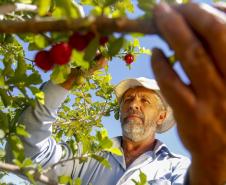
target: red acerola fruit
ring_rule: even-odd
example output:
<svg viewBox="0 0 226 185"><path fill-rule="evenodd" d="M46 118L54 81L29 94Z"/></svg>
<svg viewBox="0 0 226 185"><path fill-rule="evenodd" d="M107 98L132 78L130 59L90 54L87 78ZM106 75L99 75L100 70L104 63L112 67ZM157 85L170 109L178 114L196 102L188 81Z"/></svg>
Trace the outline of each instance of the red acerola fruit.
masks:
<svg viewBox="0 0 226 185"><path fill-rule="evenodd" d="M78 51L82 51L87 47L88 43L87 39L85 37L82 33L78 32L74 32L72 36L69 39L69 44L70 46Z"/></svg>
<svg viewBox="0 0 226 185"><path fill-rule="evenodd" d="M75 32L73 34L69 39L69 44L70 46L78 51L82 51L87 47L90 42L95 36L95 34L94 33L90 31L90 32L85 33Z"/></svg>
<svg viewBox="0 0 226 185"><path fill-rule="evenodd" d="M35 63L37 66L45 71L48 71L52 69L54 65L54 64L51 60L49 54L49 53L50 52L46 51L42 50L44 51L40 51L36 54L35 59Z"/></svg>
<svg viewBox="0 0 226 185"><path fill-rule="evenodd" d="M69 61L71 56L72 50L72 48L68 45L70 44L64 43L59 43L54 45L53 45L50 51L50 57L52 61L56 64L61 65L67 64Z"/></svg>
<svg viewBox="0 0 226 185"><path fill-rule="evenodd" d="M108 36L101 36L99 40L100 45L104 46L108 41L109 40Z"/></svg>
<svg viewBox="0 0 226 185"><path fill-rule="evenodd" d="M124 58L124 59L127 65L128 63L128 65L131 64L134 60L134 55L129 53L125 55Z"/></svg>
<svg viewBox="0 0 226 185"><path fill-rule="evenodd" d="M87 32L84 36L88 43L88 45L91 41L91 40L95 38L95 33L91 31Z"/></svg>

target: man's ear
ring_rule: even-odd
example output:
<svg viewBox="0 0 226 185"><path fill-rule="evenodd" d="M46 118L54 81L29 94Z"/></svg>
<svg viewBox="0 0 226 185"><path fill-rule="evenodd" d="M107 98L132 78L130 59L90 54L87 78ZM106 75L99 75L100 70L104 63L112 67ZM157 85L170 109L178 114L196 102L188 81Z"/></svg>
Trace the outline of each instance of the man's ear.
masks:
<svg viewBox="0 0 226 185"><path fill-rule="evenodd" d="M162 124L166 117L167 112L164 110L160 111L160 112L158 116L157 123L156 121L157 126L160 126Z"/></svg>

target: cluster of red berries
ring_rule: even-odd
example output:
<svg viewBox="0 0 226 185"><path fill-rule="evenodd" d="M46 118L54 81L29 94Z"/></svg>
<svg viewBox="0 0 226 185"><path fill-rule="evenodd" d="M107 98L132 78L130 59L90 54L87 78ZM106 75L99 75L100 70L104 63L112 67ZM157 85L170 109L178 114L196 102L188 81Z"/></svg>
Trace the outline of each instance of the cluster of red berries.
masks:
<svg viewBox="0 0 226 185"><path fill-rule="evenodd" d="M45 71L47 71L51 70L54 66L55 65L62 65L67 64L70 60L72 49L76 49L78 51L83 51L88 45L95 37L94 33L90 31L91 32L84 33L78 32L74 32L73 34L69 39L68 43L60 43L53 45L49 51L47 51L43 50L38 52L35 57L35 64L39 67ZM108 41L108 37L106 36L101 36L99 40L99 44L101 45L105 45Z"/></svg>

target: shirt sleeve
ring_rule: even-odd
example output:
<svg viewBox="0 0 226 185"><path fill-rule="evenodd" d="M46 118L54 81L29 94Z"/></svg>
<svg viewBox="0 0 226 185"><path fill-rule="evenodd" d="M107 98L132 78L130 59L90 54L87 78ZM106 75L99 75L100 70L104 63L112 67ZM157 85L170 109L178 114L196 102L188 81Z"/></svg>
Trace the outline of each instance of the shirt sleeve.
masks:
<svg viewBox="0 0 226 185"><path fill-rule="evenodd" d="M57 144L55 140L51 137L52 131L52 123L56 120L57 116L57 111L59 107L63 102L66 98L68 94L68 91L62 87L54 84L50 81L43 85L41 89L44 93L44 105L37 101L36 102L34 107L30 106L23 112L20 118L20 122L24 124L28 133L31 134L29 138L22 137L21 139L24 145L25 155L26 157L30 157L33 161L33 162L41 164L45 168L51 165L60 161L60 160L68 158L72 156L70 149L65 145ZM50 172L52 177L55 177L57 173L57 175L66 175L70 176L72 170L73 162L74 161L70 161L72 162L67 164L67 168L63 169L64 165L60 170L59 164L57 169L54 169ZM64 157L63 158L63 153L64 153ZM66 156L65 152L66 150Z"/></svg>

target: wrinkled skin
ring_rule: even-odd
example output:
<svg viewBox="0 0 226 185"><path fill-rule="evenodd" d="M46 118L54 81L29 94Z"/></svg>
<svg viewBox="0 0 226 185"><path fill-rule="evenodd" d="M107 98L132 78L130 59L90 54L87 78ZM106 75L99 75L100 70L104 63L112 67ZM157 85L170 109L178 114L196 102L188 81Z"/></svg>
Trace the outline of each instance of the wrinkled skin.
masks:
<svg viewBox="0 0 226 185"><path fill-rule="evenodd" d="M160 34L174 51L176 56L190 80L190 85L186 85L176 73L173 69L168 60L161 50L154 48L152 59L152 67L163 94L173 109L175 118L177 122L179 134L185 146L191 152L192 158L192 164L189 171L190 179L192 185L222 185L226 183L226 50L226 14L206 5L188 4L172 8L165 4L160 4L154 10L154 20Z"/></svg>
<svg viewBox="0 0 226 185"><path fill-rule="evenodd" d="M155 134L158 124L161 124L163 119L159 120L160 118L160 114L163 114L161 110L155 107L159 107L159 102L157 99L158 97L153 90L147 89L143 87L136 87L128 90L126 92L123 96L123 97L120 108L120 119L122 127L123 137L127 137L129 139L134 142L139 142L143 141L147 139L154 140L155 138Z"/></svg>

